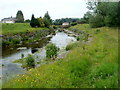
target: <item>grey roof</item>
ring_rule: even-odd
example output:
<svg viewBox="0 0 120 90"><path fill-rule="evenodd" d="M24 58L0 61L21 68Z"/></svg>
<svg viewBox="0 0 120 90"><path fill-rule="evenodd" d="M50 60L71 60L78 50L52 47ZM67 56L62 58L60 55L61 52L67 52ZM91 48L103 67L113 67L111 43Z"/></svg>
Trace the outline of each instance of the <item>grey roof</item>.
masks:
<svg viewBox="0 0 120 90"><path fill-rule="evenodd" d="M7 17L9 18L5 18L0 21L14 21L18 20L14 17Z"/></svg>

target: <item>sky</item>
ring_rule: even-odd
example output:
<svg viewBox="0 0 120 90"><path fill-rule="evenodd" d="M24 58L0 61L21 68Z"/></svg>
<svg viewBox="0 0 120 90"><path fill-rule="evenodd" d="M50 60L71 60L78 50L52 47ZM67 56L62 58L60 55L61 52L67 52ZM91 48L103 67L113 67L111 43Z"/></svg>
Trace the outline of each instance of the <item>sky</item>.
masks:
<svg viewBox="0 0 120 90"><path fill-rule="evenodd" d="M25 19L31 19L32 14L34 14L36 18L41 16L42 18L46 12L47 12L48 10L49 14L53 20L61 18L67 18L65 17L72 18L82 18L83 16L88 10L86 7L87 0L0 0L0 20L4 18L10 17L13 16L11 17L16 17L17 11L20 10L22 11Z"/></svg>

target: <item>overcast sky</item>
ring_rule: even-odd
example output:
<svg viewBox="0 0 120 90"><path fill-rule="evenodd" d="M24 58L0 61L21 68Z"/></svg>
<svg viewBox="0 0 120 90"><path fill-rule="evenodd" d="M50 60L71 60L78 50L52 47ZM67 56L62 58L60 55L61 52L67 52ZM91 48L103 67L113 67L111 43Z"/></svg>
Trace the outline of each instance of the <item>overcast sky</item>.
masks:
<svg viewBox="0 0 120 90"><path fill-rule="evenodd" d="M86 8L86 4L87 0L0 0L0 20L4 18L12 16L15 17L18 10L21 10L23 12L25 20L26 19L31 19L31 15L34 14L36 18L37 17L43 16L41 17L43 17L45 13L46 12L48 11L52 19L64 18L68 17L68 18L72 17L73 18L79 18L83 17L83 15L89 10Z"/></svg>

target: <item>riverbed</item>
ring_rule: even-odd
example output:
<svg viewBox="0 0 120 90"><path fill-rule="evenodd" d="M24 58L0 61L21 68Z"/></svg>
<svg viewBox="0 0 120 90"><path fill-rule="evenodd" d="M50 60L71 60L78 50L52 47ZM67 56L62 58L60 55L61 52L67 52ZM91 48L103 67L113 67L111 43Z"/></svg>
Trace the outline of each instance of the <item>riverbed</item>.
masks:
<svg viewBox="0 0 120 90"><path fill-rule="evenodd" d="M13 49L3 49L4 51L2 52L5 52L1 54L3 54L2 57L2 67L1 65L0 69L2 69L2 72L0 74L2 74L2 76L3 82L4 82L13 77L14 77L19 74L23 74L27 71L26 70L22 68L20 63L13 63L13 61L14 61L21 58L21 54L24 54L25 57L29 54L35 55L33 56L38 58L35 58L36 61L44 60L46 58L46 54L45 47L48 43L52 42L53 43L58 47L61 49L59 50L65 52L65 48L67 45L76 41L76 38L71 36L70 36L64 32L57 32L56 34L50 37L48 36L42 40L36 43L32 44L28 46L21 47L17 48L19 47L15 48L13 46ZM32 53L33 48L34 49L36 49L38 50L34 53ZM60 56L60 52L59 55L57 56Z"/></svg>

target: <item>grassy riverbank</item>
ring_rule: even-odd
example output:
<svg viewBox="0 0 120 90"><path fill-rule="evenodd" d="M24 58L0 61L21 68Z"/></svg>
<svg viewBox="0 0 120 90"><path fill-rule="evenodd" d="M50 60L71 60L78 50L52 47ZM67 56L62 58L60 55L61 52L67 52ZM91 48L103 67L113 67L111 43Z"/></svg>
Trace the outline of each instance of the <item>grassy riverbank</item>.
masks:
<svg viewBox="0 0 120 90"><path fill-rule="evenodd" d="M2 26L2 34L4 35L5 34L9 34L7 33L12 34L14 34L24 32L30 31L31 32L35 30L44 30L49 28L30 28L32 27L28 24L30 23L3 23Z"/></svg>
<svg viewBox="0 0 120 90"><path fill-rule="evenodd" d="M8 88L114 88L118 87L118 32L117 28L110 28L106 27L98 28L90 28L89 25L83 24L81 25L77 25L70 28L69 30L76 31L76 33L82 30L87 33L90 34L90 43L89 41L84 43L81 40L74 44L69 53L65 58L58 61L54 61L54 63L41 65L41 66L34 69L31 69L30 71L23 75L18 76L7 83L3 85L3 87Z"/></svg>

